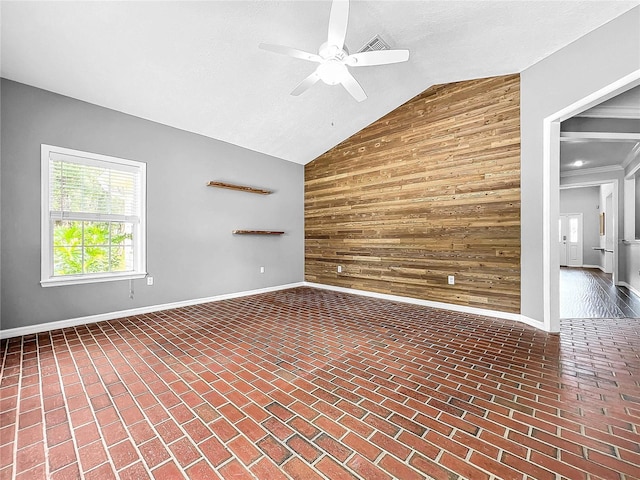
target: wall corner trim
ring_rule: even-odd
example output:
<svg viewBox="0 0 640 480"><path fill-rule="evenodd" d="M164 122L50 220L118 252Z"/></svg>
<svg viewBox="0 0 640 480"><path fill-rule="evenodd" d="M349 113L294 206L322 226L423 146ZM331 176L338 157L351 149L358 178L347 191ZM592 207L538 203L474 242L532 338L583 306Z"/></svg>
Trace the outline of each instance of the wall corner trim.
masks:
<svg viewBox="0 0 640 480"><path fill-rule="evenodd" d="M304 281L304 286L341 292L406 303L459 312L504 319L523 323L541 330L547 331L543 322L531 318L524 315L478 308L460 305L432 301L408 297L380 293L354 289Z"/></svg>
<svg viewBox="0 0 640 480"><path fill-rule="evenodd" d="M81 317L3 330L0 330L0 339L8 338L55 330L65 328L121 318L188 306L189 306L254 295L304 286L304 282L292 283L246 291L237 292L201 298L180 301L163 304L147 306Z"/></svg>

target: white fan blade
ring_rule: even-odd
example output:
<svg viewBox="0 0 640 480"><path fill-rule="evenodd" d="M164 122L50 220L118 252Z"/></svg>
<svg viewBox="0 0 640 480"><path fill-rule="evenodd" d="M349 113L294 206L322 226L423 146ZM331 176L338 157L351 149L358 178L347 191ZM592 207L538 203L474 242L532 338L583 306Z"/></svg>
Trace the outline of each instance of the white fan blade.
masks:
<svg viewBox="0 0 640 480"><path fill-rule="evenodd" d="M349 0L333 0L330 14L328 30L328 45L334 45L341 49L343 49L346 34L349 12Z"/></svg>
<svg viewBox="0 0 640 480"><path fill-rule="evenodd" d="M285 46L270 44L260 43L259 48L269 51L305 60L316 62L322 62L322 58L318 55L306 52L300 50Z"/></svg>
<svg viewBox="0 0 640 480"><path fill-rule="evenodd" d="M403 62L409 60L409 50L382 50L378 51L373 51L357 53L350 55L345 59L345 63L350 66L356 67L359 66L369 66L389 64Z"/></svg>
<svg viewBox="0 0 640 480"><path fill-rule="evenodd" d="M299 84L295 88L291 93L291 95L296 96L300 95L302 93L315 84L320 78L316 71L315 71L307 77Z"/></svg>
<svg viewBox="0 0 640 480"><path fill-rule="evenodd" d="M354 99L360 102L366 99L367 97L364 91L360 85L351 74L347 72L347 73L341 82L345 89L352 95Z"/></svg>

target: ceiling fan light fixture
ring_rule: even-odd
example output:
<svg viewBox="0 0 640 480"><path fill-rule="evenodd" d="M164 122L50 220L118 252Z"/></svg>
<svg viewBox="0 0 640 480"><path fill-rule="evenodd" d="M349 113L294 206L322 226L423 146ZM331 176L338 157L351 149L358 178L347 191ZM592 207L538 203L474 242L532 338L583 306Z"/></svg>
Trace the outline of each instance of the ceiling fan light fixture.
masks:
<svg viewBox="0 0 640 480"><path fill-rule="evenodd" d="M317 55L293 48L279 45L261 43L258 48L300 59L315 62L319 64L315 71L308 76L293 89L291 95L298 96L320 80L329 85L341 84L354 99L359 102L363 101L368 97L361 86L351 73L348 67L354 67L382 65L404 62L409 59L409 50L390 50L381 48L387 44L376 36L367 46L371 49L351 55L345 45L345 40L349 14L349 0L333 0L330 11L327 41L320 46Z"/></svg>
<svg viewBox="0 0 640 480"><path fill-rule="evenodd" d="M348 73L347 68L341 61L334 59L329 59L320 64L317 69L317 74L324 83L328 85L336 85L343 82Z"/></svg>

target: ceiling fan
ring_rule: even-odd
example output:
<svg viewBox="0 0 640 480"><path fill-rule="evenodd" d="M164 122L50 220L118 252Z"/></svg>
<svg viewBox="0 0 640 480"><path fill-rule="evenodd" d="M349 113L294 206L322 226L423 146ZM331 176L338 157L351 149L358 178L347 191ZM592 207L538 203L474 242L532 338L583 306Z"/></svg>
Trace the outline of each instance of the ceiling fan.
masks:
<svg viewBox="0 0 640 480"><path fill-rule="evenodd" d="M317 55L297 49L285 46L261 43L259 48L269 51L317 63L319 63L317 69L294 88L290 95L298 96L320 80L329 85L341 84L359 103L368 97L360 85L350 72L348 67L355 67L381 65L403 62L409 59L409 50L390 50L370 51L350 54L344 44L349 16L349 0L333 0L330 12L327 41L321 45Z"/></svg>

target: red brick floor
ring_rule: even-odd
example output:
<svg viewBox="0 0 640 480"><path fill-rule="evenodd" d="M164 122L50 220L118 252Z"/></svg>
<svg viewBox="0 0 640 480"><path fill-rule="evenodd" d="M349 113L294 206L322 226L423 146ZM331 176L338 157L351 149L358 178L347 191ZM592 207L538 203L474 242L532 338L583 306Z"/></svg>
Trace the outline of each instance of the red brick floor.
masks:
<svg viewBox="0 0 640 480"><path fill-rule="evenodd" d="M237 479L391 479L625 479L640 478L640 341L638 320L566 320L559 335L550 335L517 323L307 288L299 288L5 340L1 342L2 376L0 387L0 479L142 479L146 478Z"/></svg>

